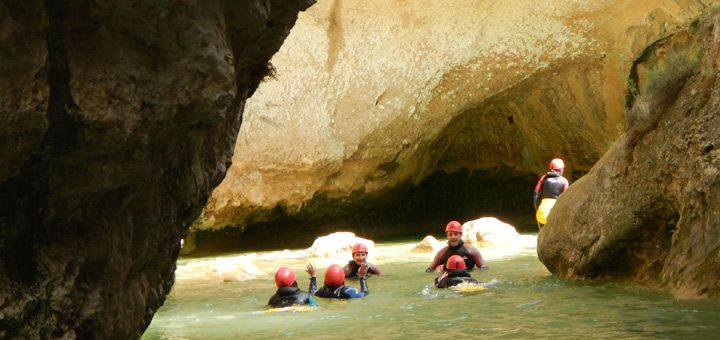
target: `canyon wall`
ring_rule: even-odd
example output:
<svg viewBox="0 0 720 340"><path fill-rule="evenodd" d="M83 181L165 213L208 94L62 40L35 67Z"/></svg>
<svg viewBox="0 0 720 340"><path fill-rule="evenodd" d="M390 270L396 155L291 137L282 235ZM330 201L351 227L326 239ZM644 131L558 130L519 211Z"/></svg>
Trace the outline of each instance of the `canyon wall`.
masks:
<svg viewBox="0 0 720 340"><path fill-rule="evenodd" d="M280 51L272 58L277 77L263 84L247 106L246 119L236 143L237 152L225 179L215 191L200 219L192 227L196 230L218 230L227 226L247 232L276 232L312 228L317 224L330 224L330 228L399 223L433 210L439 216L421 216L420 221L443 215L462 220L455 206L478 201L464 211L484 213L512 210L532 217L531 187L553 157L562 157L568 165L567 174L574 178L586 173L625 129L624 108L628 77L633 62L646 46L683 28L716 1L460 1L426 2L391 0L365 1L323 0L302 15ZM461 194L469 182L433 174L460 174L477 182L474 194ZM448 205L441 199L429 202L419 195L461 199ZM397 201L411 202L425 200L413 206L397 205ZM394 215L368 221L374 214Z"/></svg>
<svg viewBox="0 0 720 340"><path fill-rule="evenodd" d="M222 180L231 160L246 99L255 91L262 78L272 72L267 62L280 47L300 12L315 1L262 0L190 2L162 1L27 1L0 1L0 245L0 338L139 338L174 283L175 262L188 225L196 219L214 187Z"/></svg>

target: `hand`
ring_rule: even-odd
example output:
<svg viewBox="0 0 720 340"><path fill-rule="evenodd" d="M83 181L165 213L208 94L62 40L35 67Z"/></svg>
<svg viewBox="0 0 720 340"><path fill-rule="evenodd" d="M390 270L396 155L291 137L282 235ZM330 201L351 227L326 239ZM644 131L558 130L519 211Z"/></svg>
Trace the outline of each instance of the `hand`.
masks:
<svg viewBox="0 0 720 340"><path fill-rule="evenodd" d="M444 272L444 265L440 264L442 265L438 265L440 266L436 267L435 272L441 273L439 272Z"/></svg>
<svg viewBox="0 0 720 340"><path fill-rule="evenodd" d="M437 282L438 282L442 280L447 277L449 273L448 272L444 272L437 278Z"/></svg>
<svg viewBox="0 0 720 340"><path fill-rule="evenodd" d="M358 275L361 277L365 277L367 273L368 267L367 263L363 263L358 270Z"/></svg>
<svg viewBox="0 0 720 340"><path fill-rule="evenodd" d="M313 265L311 264L307 264L306 268L306 272L312 277L315 277L316 275L316 271Z"/></svg>

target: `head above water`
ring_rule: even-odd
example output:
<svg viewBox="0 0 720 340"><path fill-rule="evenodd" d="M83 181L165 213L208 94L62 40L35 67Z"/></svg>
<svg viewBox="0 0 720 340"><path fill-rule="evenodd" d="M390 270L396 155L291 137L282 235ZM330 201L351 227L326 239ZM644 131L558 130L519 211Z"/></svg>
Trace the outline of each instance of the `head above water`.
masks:
<svg viewBox="0 0 720 340"><path fill-rule="evenodd" d="M324 283L328 286L334 288L338 287L344 283L345 273L343 268L340 265L334 264L327 268L325 274Z"/></svg>
<svg viewBox="0 0 720 340"><path fill-rule="evenodd" d="M289 287L295 285L295 275L293 271L286 267L282 267L277 270L275 277L275 281L277 288L285 287L285 286Z"/></svg>
<svg viewBox="0 0 720 340"><path fill-rule="evenodd" d="M447 233L451 231L458 232L462 233L462 225L460 222L456 221L452 220L454 221L450 221L446 226L445 232Z"/></svg>
<svg viewBox="0 0 720 340"><path fill-rule="evenodd" d="M360 252L368 253L368 249L366 245L362 243L358 242L352 248L352 254L354 254Z"/></svg>
<svg viewBox="0 0 720 340"><path fill-rule="evenodd" d="M563 160L558 158L556 158L552 160L549 165L550 170L555 171L561 171L563 170L565 166Z"/></svg>
<svg viewBox="0 0 720 340"><path fill-rule="evenodd" d="M445 230L449 246L455 246L459 244L462 237L462 224L457 221L450 221L447 225Z"/></svg>
<svg viewBox="0 0 720 340"><path fill-rule="evenodd" d="M452 255L447 261L446 266L447 270L466 269L466 265L464 260L461 256L457 255Z"/></svg>
<svg viewBox="0 0 720 340"><path fill-rule="evenodd" d="M361 265L367 262L368 250L367 246L365 244L361 243L357 243L353 246L352 251L352 256L353 260L357 265Z"/></svg>

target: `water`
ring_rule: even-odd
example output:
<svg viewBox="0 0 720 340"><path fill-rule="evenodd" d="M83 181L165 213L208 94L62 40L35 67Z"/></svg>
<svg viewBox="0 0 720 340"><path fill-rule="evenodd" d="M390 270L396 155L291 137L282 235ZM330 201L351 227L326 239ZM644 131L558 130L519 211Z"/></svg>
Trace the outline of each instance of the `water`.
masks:
<svg viewBox="0 0 720 340"><path fill-rule="evenodd" d="M402 339L465 336L469 337L526 339L541 338L698 339L717 339L720 334L720 300L678 301L667 295L645 289L610 283L566 282L553 277L537 259L534 247L523 247L512 249L481 249L490 267L488 271L472 272L473 277L484 282L489 289L478 293L464 293L435 289L432 284L435 275L423 272L434 254L414 254L407 252L413 245L406 243L381 243L370 260L389 275L369 278L370 297L348 301L332 301L319 299L320 307L307 311L265 313L264 306L275 290L272 275L277 267L286 265L295 270L300 287L307 289L308 279L303 270L306 262L299 252L273 253L258 253L252 262L268 274L250 280L227 282L204 271L214 259L184 259L178 262L178 278L173 292L154 318L142 339L273 339L286 337L323 339L376 338ZM323 261L313 260L319 268L318 279L322 282L322 274L329 262L343 263L350 259L346 258ZM347 281L348 286L358 286L357 281Z"/></svg>

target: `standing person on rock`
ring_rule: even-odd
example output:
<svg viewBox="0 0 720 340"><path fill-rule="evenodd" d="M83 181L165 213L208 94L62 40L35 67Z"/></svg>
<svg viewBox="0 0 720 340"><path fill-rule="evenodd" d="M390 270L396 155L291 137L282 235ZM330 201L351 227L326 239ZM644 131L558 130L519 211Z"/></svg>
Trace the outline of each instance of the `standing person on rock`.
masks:
<svg viewBox="0 0 720 340"><path fill-rule="evenodd" d="M307 264L306 271L310 276L309 292L302 291L298 287L295 278L295 273L287 267L282 267L277 270L275 276L275 282L278 289L276 293L269 299L268 306L276 308L287 307L295 305L315 305L315 303L312 295L317 289L315 274L316 274L315 269L311 264Z"/></svg>
<svg viewBox="0 0 720 340"><path fill-rule="evenodd" d="M476 266L480 269L488 269L483 258L478 249L471 245L466 245L462 239L462 225L457 221L450 221L447 225L445 230L448 241L448 245L438 251L431 265L426 270L426 272L440 272L444 271L444 265L452 255L458 255L464 260L467 270L471 270Z"/></svg>
<svg viewBox="0 0 720 340"><path fill-rule="evenodd" d="M550 171L541 177L535 186L533 200L536 211L536 219L540 228L547 223L547 218L559 195L566 191L569 185L568 180L563 175L565 165L562 159L556 158L551 161L549 165Z"/></svg>
<svg viewBox="0 0 720 340"><path fill-rule="evenodd" d="M368 247L364 244L359 242L354 245L352 249L352 260L343 268L345 273L345 278L357 278L360 276L358 273L360 269L364 266L367 277L373 275L383 275L383 273L375 266L367 261L368 251Z"/></svg>

